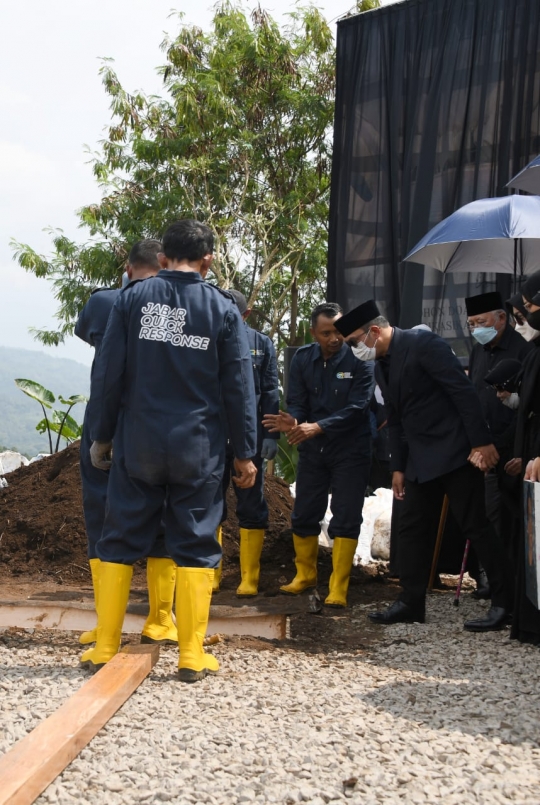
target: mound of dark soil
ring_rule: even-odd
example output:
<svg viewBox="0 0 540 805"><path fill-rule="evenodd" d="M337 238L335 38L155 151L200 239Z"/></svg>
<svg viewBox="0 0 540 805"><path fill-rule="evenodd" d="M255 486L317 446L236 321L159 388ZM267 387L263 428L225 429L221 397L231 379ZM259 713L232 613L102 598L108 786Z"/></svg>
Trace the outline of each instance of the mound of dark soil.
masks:
<svg viewBox="0 0 540 805"><path fill-rule="evenodd" d="M79 444L75 443L64 450L11 473L7 477L9 486L0 490L0 577L21 575L48 576L65 583L89 580L79 464ZM270 513L263 560L275 565L287 564L289 571L292 567L293 553L290 532L290 517L292 501L287 484L275 477L266 477L265 482L265 493ZM229 518L224 525L224 573L238 576L239 546L238 523L235 514L235 494L231 486L227 494ZM144 565L135 570L136 581L143 580Z"/></svg>

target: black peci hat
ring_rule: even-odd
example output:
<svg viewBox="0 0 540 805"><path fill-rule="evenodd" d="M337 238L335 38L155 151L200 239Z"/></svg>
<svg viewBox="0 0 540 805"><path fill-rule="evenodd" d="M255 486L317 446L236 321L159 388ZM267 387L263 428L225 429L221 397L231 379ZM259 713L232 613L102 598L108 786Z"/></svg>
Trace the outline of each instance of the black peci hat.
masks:
<svg viewBox="0 0 540 805"><path fill-rule="evenodd" d="M381 314L374 300L370 300L355 308L351 311L335 321L333 326L345 337L372 321L381 315Z"/></svg>
<svg viewBox="0 0 540 805"><path fill-rule="evenodd" d="M476 316L496 310L503 310L504 306L501 294L496 291L482 294L466 298L465 301L467 316Z"/></svg>

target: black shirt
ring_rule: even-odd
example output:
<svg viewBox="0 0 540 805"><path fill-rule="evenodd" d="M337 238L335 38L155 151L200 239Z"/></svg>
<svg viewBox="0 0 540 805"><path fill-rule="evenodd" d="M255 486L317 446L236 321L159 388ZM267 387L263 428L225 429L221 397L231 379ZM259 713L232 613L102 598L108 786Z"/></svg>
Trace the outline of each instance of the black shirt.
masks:
<svg viewBox="0 0 540 805"><path fill-rule="evenodd" d="M500 445L502 438L507 430L512 426L517 413L506 406L497 398L495 390L484 382L485 377L501 360L512 359L522 362L534 347L532 343L527 341L509 325L507 324L499 341L493 345L489 344L485 345L476 344L471 352L469 366L469 376L479 395L484 415L489 426L496 446Z"/></svg>

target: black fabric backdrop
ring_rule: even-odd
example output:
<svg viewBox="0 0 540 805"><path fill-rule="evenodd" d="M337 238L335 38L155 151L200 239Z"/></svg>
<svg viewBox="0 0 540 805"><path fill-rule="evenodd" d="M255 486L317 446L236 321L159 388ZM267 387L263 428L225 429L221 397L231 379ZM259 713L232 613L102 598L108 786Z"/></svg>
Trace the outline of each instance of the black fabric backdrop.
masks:
<svg viewBox="0 0 540 805"><path fill-rule="evenodd" d="M337 50L337 84L328 263L328 299L340 302L346 310L374 297L392 322L408 328L423 321L452 342L458 354L466 355L470 340L466 335L463 297L498 288L507 296L511 292L510 278L491 274L445 274L414 264L400 264L404 255L433 226L469 200L506 194L504 187L511 177L540 151L540 0L410 0L349 18L338 23Z"/></svg>

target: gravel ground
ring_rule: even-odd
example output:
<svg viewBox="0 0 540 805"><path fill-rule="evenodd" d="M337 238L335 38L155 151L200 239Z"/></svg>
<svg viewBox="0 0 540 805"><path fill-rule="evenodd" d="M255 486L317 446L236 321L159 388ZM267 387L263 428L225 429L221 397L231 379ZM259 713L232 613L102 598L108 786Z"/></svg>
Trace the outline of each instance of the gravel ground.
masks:
<svg viewBox="0 0 540 805"><path fill-rule="evenodd" d="M166 648L151 676L80 755L36 802L86 805L146 803L299 803L435 803L454 804L540 803L540 689L538 685L538 649L510 642L507 632L475 636L462 631L462 620L481 611L481 605L468 599L456 611L448 593L430 597L427 624L381 628L381 640L367 651L327 654L310 654L270 643L237 639L212 647L223 667L219 676L189 687L175 680L176 650ZM0 637L0 755L80 686L87 675L77 667L79 649L72 634L5 632ZM351 618L364 619L366 608L357 608Z"/></svg>

